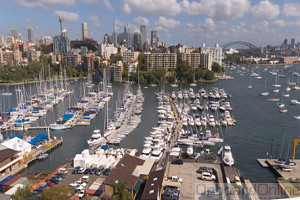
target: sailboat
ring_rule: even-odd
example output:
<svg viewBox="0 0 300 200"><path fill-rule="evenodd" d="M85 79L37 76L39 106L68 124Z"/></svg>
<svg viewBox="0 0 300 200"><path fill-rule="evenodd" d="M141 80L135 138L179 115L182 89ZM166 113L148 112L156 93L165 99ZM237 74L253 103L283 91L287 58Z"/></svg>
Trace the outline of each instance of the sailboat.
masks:
<svg viewBox="0 0 300 200"><path fill-rule="evenodd" d="M193 87L197 86L197 82L195 80L195 75L194 73L193 79L193 83L190 83L190 86Z"/></svg>
<svg viewBox="0 0 300 200"><path fill-rule="evenodd" d="M296 84L293 88L293 90L300 90L299 80L299 76L298 79L298 81L297 86Z"/></svg>
<svg viewBox="0 0 300 200"><path fill-rule="evenodd" d="M285 105L283 102L283 95L282 93L282 98L281 102L277 103L278 108L282 108L286 106Z"/></svg>
<svg viewBox="0 0 300 200"><path fill-rule="evenodd" d="M266 89L266 79L265 81L265 86L264 91L260 92L260 96L268 96L269 94L269 93Z"/></svg>
<svg viewBox="0 0 300 200"><path fill-rule="evenodd" d="M252 85L251 82L252 84L252 79L250 77L250 83L248 87L248 89L252 89Z"/></svg>
<svg viewBox="0 0 300 200"><path fill-rule="evenodd" d="M278 82L278 73L276 73L276 78L275 82L272 86L276 88L281 87L280 83L279 85Z"/></svg>

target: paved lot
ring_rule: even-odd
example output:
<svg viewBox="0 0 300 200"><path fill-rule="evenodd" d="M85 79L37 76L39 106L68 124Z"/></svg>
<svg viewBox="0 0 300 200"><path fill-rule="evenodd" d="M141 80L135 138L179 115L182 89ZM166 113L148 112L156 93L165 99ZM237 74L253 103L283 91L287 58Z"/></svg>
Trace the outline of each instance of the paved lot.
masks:
<svg viewBox="0 0 300 200"><path fill-rule="evenodd" d="M197 177L201 175L195 171L201 166L210 167L215 169L216 170L216 174L215 174L222 183L222 179L223 180L221 171L220 166L219 164L205 163L196 163L192 162L190 163L186 162L185 161L183 165L175 165L169 164L169 169L167 175L168 177L173 176L177 176L183 179L183 182L180 187L181 191L180 196L181 199L190 200L198 200L200 195L206 190L216 190L216 185L214 181L207 181L199 180Z"/></svg>
<svg viewBox="0 0 300 200"><path fill-rule="evenodd" d="M87 184L86 189L88 189L93 183L97 178L105 178L107 177L103 175L97 176L99 175L83 174L71 174L73 170L73 168L68 168L68 173L65 179L58 183L60 184L57 185L63 185L68 186L71 184L69 183L74 183L75 181L80 180L81 177L85 175L89 176L90 179L88 183Z"/></svg>

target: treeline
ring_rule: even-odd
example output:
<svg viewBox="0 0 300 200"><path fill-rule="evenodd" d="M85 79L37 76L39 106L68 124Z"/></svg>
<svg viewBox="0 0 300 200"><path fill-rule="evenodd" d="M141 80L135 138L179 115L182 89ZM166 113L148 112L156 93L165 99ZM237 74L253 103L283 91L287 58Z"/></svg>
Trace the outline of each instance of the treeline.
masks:
<svg viewBox="0 0 300 200"><path fill-rule="evenodd" d="M51 63L48 68L48 63L44 61L34 61L25 66L15 65L17 66L6 66L0 67L0 83L12 83L27 82L40 80L38 79L41 78L45 80L49 79L49 68L50 66L50 75L52 78L59 77L60 72L64 69L66 69L67 78L68 77L80 77L85 75L85 73L84 72L80 72L74 67L66 67L64 68L57 64L52 65Z"/></svg>

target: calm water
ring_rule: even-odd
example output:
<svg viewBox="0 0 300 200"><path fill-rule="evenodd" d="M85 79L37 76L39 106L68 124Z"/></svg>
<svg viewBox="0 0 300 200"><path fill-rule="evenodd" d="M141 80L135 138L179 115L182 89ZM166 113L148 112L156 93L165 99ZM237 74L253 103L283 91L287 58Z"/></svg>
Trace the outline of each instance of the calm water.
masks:
<svg viewBox="0 0 300 200"><path fill-rule="evenodd" d="M224 88L227 93L232 94L233 98L229 100L234 109L232 115L237 121L236 126L221 129L225 139L225 143L231 145L236 165L244 176L254 182L273 182L277 179L270 170L262 168L257 162L255 158L263 158L270 157L272 151L273 158L280 155L281 150L282 152L281 157L292 156L292 140L299 137L300 121L293 119L294 115L300 114L300 105L289 105L290 99L296 99L300 100L300 91L290 91L291 97L284 100L288 113L280 113L278 108L276 102L269 102L265 99L273 97L281 98L282 91L287 87L288 78L292 81L292 72L296 71L300 71L300 65L295 65L284 72L286 78L278 78L278 83L282 85L279 93L275 94L271 93L272 86L276 78L267 72L263 72L263 66L258 69L252 66L248 67L244 77L237 74L237 70L229 71L235 78L235 80L220 80L215 83L198 84L194 91L203 87L208 90L212 87ZM90 126L84 127L74 127L73 129L62 131L52 131L51 136L62 137L64 141L63 145L53 151L47 160L37 161L27 168L23 173L26 174L32 174L42 171L50 172L57 168L60 164L64 164L77 153L80 153L83 149L88 148L87 141L90 137L94 129L103 129L104 113L103 109L99 114L92 122ZM123 140L119 146L129 148L136 148L141 152L143 145L144 137L148 135L152 127L157 125L156 99L154 94L160 87L151 87L145 88L142 85L142 90L145 95L144 111L142 115L142 122L130 135ZM69 83L75 89L75 94L69 98L67 98L44 117L40 119L37 123L43 125L53 122L64 113L67 108L75 103L73 98L83 94L82 81L78 81ZM13 96L9 97L2 97L1 101L2 107L6 109L16 104L16 97L15 90L17 86L3 87L0 90L9 90L13 92ZM109 104L111 115L119 95L120 97L125 86L121 84L114 84L113 89L114 95ZM250 75L252 70L259 72L263 79L252 79L252 89L247 88L250 82ZM264 89L265 79L267 80L267 89L270 93L268 97L262 97L257 94ZM35 93L34 85L25 85L27 93ZM25 134L34 136L44 131L30 131ZM165 91L178 90L178 88L172 88L167 85L165 87ZM133 92L137 90L137 85L132 85ZM281 69L282 66L275 66L270 69ZM6 132L3 136L14 134L13 132ZM300 151L296 152L296 158L300 158ZM213 150L217 151L219 147L214 147ZM293 81L297 82L296 76ZM284 144L282 138L285 137Z"/></svg>

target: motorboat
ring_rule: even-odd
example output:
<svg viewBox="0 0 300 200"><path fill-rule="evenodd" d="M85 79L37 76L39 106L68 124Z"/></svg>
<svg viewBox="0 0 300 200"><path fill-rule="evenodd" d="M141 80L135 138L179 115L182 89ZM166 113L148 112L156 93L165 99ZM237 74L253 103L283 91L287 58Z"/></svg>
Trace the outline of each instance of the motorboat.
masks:
<svg viewBox="0 0 300 200"><path fill-rule="evenodd" d="M223 151L223 161L225 165L232 166L234 164L234 160L232 155L231 148L229 145L225 145Z"/></svg>
<svg viewBox="0 0 300 200"><path fill-rule="evenodd" d="M261 97L262 96L268 96L269 94L269 92L265 91L263 91L259 93Z"/></svg>
<svg viewBox="0 0 300 200"><path fill-rule="evenodd" d="M281 114L282 113L285 113L289 110L285 109L280 109Z"/></svg>
<svg viewBox="0 0 300 200"><path fill-rule="evenodd" d="M300 115L296 115L295 117L294 115L294 119L300 119Z"/></svg>
<svg viewBox="0 0 300 200"><path fill-rule="evenodd" d="M278 93L279 91L279 89L278 88L274 88L272 91L272 93Z"/></svg>
<svg viewBox="0 0 300 200"><path fill-rule="evenodd" d="M266 100L269 100L267 101L276 102L280 100L277 98L270 98Z"/></svg>
<svg viewBox="0 0 300 200"><path fill-rule="evenodd" d="M193 154L193 146L189 145L191 146L188 146L187 151L188 156L192 156Z"/></svg>
<svg viewBox="0 0 300 200"><path fill-rule="evenodd" d="M46 159L48 156L48 155L49 154L45 153L41 155L37 158L40 160Z"/></svg>
<svg viewBox="0 0 300 200"><path fill-rule="evenodd" d="M91 140L90 138L87 142L89 145L89 147L98 146L99 146L103 143L105 142L105 138L102 137L101 132L99 129L97 129L93 131L93 135L92 133Z"/></svg>
<svg viewBox="0 0 300 200"><path fill-rule="evenodd" d="M296 105L300 104L300 102L294 99L291 99L290 104L292 105Z"/></svg>

